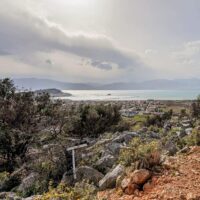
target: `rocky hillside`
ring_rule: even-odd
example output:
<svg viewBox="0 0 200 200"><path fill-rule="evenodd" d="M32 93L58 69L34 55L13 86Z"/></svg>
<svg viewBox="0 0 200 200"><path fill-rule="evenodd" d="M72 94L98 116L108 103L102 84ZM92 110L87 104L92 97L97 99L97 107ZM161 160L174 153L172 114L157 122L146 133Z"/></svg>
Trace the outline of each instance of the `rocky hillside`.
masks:
<svg viewBox="0 0 200 200"><path fill-rule="evenodd" d="M99 192L98 197L99 199L116 200L147 200L151 199L160 200L167 200L171 199L176 200L199 200L200 198L200 147L195 146L189 149L185 149L185 153L180 152L177 156L167 157L163 164L163 171L158 174L152 174L151 179L149 173L143 170L136 174L129 174L125 180L121 183L121 187L113 190L108 190L103 192ZM139 190L135 182L140 183L144 181L144 180L148 180L143 186L142 190ZM130 195L124 194L122 190L127 184L127 189L125 193L129 192ZM131 176L132 180L130 181ZM137 177L137 179L133 178Z"/></svg>

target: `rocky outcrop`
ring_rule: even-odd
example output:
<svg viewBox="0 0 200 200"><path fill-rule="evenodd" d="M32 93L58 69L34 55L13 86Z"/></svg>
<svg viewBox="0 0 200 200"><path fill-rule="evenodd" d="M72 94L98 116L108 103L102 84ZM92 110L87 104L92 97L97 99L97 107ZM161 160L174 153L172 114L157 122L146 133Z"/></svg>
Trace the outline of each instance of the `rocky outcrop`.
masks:
<svg viewBox="0 0 200 200"><path fill-rule="evenodd" d="M100 190L104 190L108 188L114 188L116 185L116 181L117 177L123 174L124 172L124 168L123 166L119 164L120 165L118 165L112 170L106 174L104 178L99 181L99 186Z"/></svg>
<svg viewBox="0 0 200 200"><path fill-rule="evenodd" d="M138 137L139 136L138 133L134 132L124 131L124 132L114 139L113 140L112 142L117 143L124 143L128 144L134 137Z"/></svg>
<svg viewBox="0 0 200 200"><path fill-rule="evenodd" d="M26 194L28 190L29 192L30 188L31 190L32 188L38 179L39 178L39 174L34 172L32 172L32 173L27 176L27 177L23 179L21 183L17 189L17 192L24 194Z"/></svg>
<svg viewBox="0 0 200 200"><path fill-rule="evenodd" d="M113 155L112 155L109 154L104 156L100 159L99 159L95 165L95 168L99 170L100 172L105 173L105 172L107 173L112 167L115 163L116 159Z"/></svg>
<svg viewBox="0 0 200 200"><path fill-rule="evenodd" d="M103 174L91 167L87 166L82 166L78 168L76 172L77 178L77 180L75 181L88 180L90 182L96 184L94 185L98 185L98 182L103 178Z"/></svg>

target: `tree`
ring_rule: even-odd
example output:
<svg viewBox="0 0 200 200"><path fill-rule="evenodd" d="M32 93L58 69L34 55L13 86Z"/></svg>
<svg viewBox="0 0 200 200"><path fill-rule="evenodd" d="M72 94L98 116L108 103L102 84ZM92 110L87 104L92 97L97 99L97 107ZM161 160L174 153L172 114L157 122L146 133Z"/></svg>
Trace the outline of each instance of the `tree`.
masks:
<svg viewBox="0 0 200 200"><path fill-rule="evenodd" d="M34 134L40 129L41 123L40 123L44 115L45 117L47 112L50 105L49 95L43 94L36 98L33 92L26 91L22 92L18 92L15 87L12 81L6 78L7 79L0 80L0 154L6 161L6 167L8 171L12 171L15 165L20 164L19 161L23 161L28 147L34 140Z"/></svg>
<svg viewBox="0 0 200 200"><path fill-rule="evenodd" d="M119 110L120 109L118 106L114 105L84 105L79 108L74 116L72 120L73 125L71 130L71 134L80 136L81 137L87 136L90 137L96 137L100 135L102 133L106 131L109 131L113 125L115 125L120 121L121 117Z"/></svg>
<svg viewBox="0 0 200 200"><path fill-rule="evenodd" d="M200 116L200 94L197 98L197 100L192 102L191 107L191 113L192 117L197 118L199 118Z"/></svg>

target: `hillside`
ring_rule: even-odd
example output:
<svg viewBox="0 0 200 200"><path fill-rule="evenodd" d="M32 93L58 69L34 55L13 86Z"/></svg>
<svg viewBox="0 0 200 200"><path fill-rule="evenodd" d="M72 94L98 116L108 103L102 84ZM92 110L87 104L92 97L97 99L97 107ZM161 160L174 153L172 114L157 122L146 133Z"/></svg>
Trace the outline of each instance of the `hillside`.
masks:
<svg viewBox="0 0 200 200"><path fill-rule="evenodd" d="M121 194L118 190L114 190L106 191L99 193L99 199L116 200L150 200L148 199L156 200L160 199L161 200L167 200L171 199L176 200L200 200L200 192L199 194L200 188L200 147L193 147L185 154L181 154L177 156L168 157L164 163L164 171L158 175L154 175L153 180L151 184L144 192L140 192L133 195L118 195Z"/></svg>

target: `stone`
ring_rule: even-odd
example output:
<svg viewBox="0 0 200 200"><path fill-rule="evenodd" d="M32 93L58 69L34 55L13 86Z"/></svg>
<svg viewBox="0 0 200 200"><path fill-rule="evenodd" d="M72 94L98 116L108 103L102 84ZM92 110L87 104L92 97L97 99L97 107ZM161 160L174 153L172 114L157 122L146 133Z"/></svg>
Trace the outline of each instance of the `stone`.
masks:
<svg viewBox="0 0 200 200"><path fill-rule="evenodd" d="M176 132L177 136L181 138L185 137L187 135L185 131L185 130L182 129L182 130Z"/></svg>
<svg viewBox="0 0 200 200"><path fill-rule="evenodd" d="M172 141L168 141L164 147L164 148L167 152L168 155L172 156L176 154L178 150L176 146Z"/></svg>
<svg viewBox="0 0 200 200"><path fill-rule="evenodd" d="M107 154L109 155L106 155L98 160L96 164L95 163L95 168L97 168L100 172L104 173L109 171L115 163L116 159L113 155Z"/></svg>
<svg viewBox="0 0 200 200"><path fill-rule="evenodd" d="M193 129L194 128L188 128L186 129L185 130L186 134L189 135L192 133Z"/></svg>
<svg viewBox="0 0 200 200"><path fill-rule="evenodd" d="M1 193L0 194L0 200L22 200L22 198L16 195L18 194L11 192L3 192Z"/></svg>
<svg viewBox="0 0 200 200"><path fill-rule="evenodd" d="M36 182L37 180L38 182L39 175L38 173L32 172L32 173L28 175L28 176L23 179L21 183L17 189L17 192L23 193L24 194L32 188Z"/></svg>
<svg viewBox="0 0 200 200"><path fill-rule="evenodd" d="M116 185L116 181L117 177L123 174L125 169L124 168L123 166L119 164L120 165L118 165L113 169L108 172L99 182L99 186L100 190L104 190L108 188L114 188Z"/></svg>
<svg viewBox="0 0 200 200"><path fill-rule="evenodd" d="M128 195L133 195L138 188L139 187L135 184L131 184L131 182L125 190L124 193Z"/></svg>
<svg viewBox="0 0 200 200"><path fill-rule="evenodd" d="M98 183L104 176L104 175L95 169L91 167L87 166L82 166L78 168L77 168L76 172L77 178L76 180L77 182L83 180L88 180L90 182L96 184L94 185L98 185Z"/></svg>
<svg viewBox="0 0 200 200"><path fill-rule="evenodd" d="M116 188L121 188L121 184L124 178L125 178L125 174L121 174L123 175L118 176L116 180Z"/></svg>
<svg viewBox="0 0 200 200"><path fill-rule="evenodd" d="M148 132L147 135L149 137L155 139L160 139L160 137L159 133L154 132L150 131L152 132Z"/></svg>
<svg viewBox="0 0 200 200"><path fill-rule="evenodd" d="M131 142L131 141L134 137L138 137L138 134L135 132L124 131L123 133L116 138L112 140L114 141L111 142L118 143L126 143L127 144Z"/></svg>
<svg viewBox="0 0 200 200"><path fill-rule="evenodd" d="M108 146L108 150L114 155L118 155L122 146L120 143L112 142L114 143L109 144Z"/></svg>
<svg viewBox="0 0 200 200"><path fill-rule="evenodd" d="M145 183L151 176L151 172L149 170L143 169L139 169L141 170L135 170L131 175L131 182L137 184L137 185L141 185Z"/></svg>
<svg viewBox="0 0 200 200"><path fill-rule="evenodd" d="M189 200L199 200L200 198L200 194L197 195L197 194L188 193L186 199Z"/></svg>
<svg viewBox="0 0 200 200"><path fill-rule="evenodd" d="M148 182L144 184L143 187L143 191L147 192L151 190L153 188L153 184L152 184L149 182Z"/></svg>
<svg viewBox="0 0 200 200"><path fill-rule="evenodd" d="M131 185L131 178L130 177L126 177L122 180L121 185L121 189L124 191L129 185L130 183Z"/></svg>
<svg viewBox="0 0 200 200"><path fill-rule="evenodd" d="M41 195L33 195L35 196L28 197L22 200L34 200L39 199L43 196Z"/></svg>

